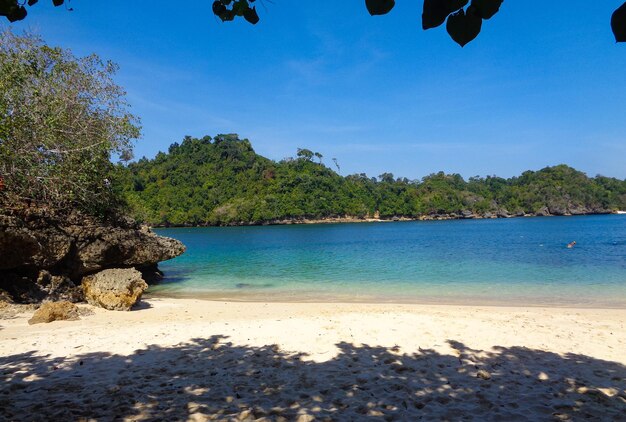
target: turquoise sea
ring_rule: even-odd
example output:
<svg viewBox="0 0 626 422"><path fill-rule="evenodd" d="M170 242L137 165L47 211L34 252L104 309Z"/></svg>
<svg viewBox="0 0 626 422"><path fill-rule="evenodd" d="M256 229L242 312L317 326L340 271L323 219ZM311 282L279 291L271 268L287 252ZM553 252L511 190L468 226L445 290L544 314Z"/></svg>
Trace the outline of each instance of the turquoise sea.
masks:
<svg viewBox="0 0 626 422"><path fill-rule="evenodd" d="M486 220L337 224L208 228L175 228L154 230L160 234L181 240L189 248L184 255L159 265L166 275L162 283L150 287L149 294L155 296L196 297L231 300L276 301L332 301L497 304L525 305L626 307L626 214L572 217L542 217ZM565 244L575 240L578 244L569 250Z"/></svg>

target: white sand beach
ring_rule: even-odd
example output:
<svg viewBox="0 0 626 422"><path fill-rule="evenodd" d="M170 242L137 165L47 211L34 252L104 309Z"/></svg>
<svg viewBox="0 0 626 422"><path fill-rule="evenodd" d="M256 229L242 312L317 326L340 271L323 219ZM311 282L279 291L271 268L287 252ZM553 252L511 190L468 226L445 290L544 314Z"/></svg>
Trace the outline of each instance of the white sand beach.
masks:
<svg viewBox="0 0 626 422"><path fill-rule="evenodd" d="M113 312L81 305L94 312L78 321L64 321L28 326L32 311L0 320L0 369L3 381L0 392L0 420L238 420L462 420L626 420L626 310L372 304L294 303L244 303L152 298L131 312Z"/></svg>

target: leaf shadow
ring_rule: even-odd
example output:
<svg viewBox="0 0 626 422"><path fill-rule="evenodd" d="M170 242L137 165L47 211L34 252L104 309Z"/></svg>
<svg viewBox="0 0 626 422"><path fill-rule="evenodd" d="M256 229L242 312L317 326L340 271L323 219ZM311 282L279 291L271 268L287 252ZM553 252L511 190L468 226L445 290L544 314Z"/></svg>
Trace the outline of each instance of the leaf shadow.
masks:
<svg viewBox="0 0 626 422"><path fill-rule="evenodd" d="M257 347L231 344L226 336L217 335L169 347L149 346L127 356L103 353L83 354L71 359L39 356L34 351L1 357L0 420L74 420L82 418L147 420L228 419L294 420L305 414L321 420L442 420L492 420L583 419L622 420L626 412L626 366L578 354L563 355L520 347L495 347L489 351L472 349L457 341L448 341L455 353L449 355L422 349L414 353L402 353L396 348L338 343L338 355L325 362L311 361L305 353L289 354L272 345ZM488 376L476 376L480 370Z"/></svg>

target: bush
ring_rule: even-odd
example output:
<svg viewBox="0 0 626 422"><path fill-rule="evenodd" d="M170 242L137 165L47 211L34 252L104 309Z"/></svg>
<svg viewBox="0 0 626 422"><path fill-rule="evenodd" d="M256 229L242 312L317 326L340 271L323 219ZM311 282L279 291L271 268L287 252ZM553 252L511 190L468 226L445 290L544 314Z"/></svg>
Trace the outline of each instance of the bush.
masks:
<svg viewBox="0 0 626 422"><path fill-rule="evenodd" d="M75 208L93 215L103 215L117 208L122 198L113 186L113 167L110 156L115 155L124 161L130 159L132 154L132 141L139 136L138 118L129 113L124 90L112 81L118 66L93 55L77 59L70 51L45 45L41 38L31 35L20 36L6 31L0 34L0 179L3 183L0 193L0 204L4 207L18 206L25 203L34 203L40 207L62 210Z"/></svg>

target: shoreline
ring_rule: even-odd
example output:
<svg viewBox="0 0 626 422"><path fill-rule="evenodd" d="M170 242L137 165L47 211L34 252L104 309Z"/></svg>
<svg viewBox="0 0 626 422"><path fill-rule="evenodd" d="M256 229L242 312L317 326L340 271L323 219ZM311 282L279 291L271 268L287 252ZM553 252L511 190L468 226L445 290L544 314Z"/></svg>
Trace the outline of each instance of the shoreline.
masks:
<svg viewBox="0 0 626 422"><path fill-rule="evenodd" d="M333 298L317 295L312 295L308 297L282 296L274 294L268 295L261 295L257 293L244 293L229 295L214 293L203 293L193 292L176 294L171 292L163 293L153 293L148 290L144 295L145 300L194 300L210 302L285 304L325 304L348 305L394 305L474 307L547 309L618 310L626 309L626 298L610 303L597 301L592 303L558 302L550 302L538 303L529 298L525 301L512 299L508 301L499 299L487 300L483 298L470 298L461 296L444 298L422 298L413 300L396 298L386 298L375 296L360 299L356 298L351 300L349 296L326 295Z"/></svg>
<svg viewBox="0 0 626 422"><path fill-rule="evenodd" d="M478 220L504 219L519 218L548 217L574 217L587 216L610 215L621 215L626 214L626 211L607 211L593 213L571 214L572 213L539 215L535 214L513 215L498 215L494 213L486 213L491 215L489 216L474 214L470 216L442 214L444 215L423 215L416 217L399 216L387 218L369 218L347 217L309 218L300 218L276 220L253 222L239 222L224 224L213 224L149 225L150 228L160 229L163 228L191 228L214 227L238 227L261 226L305 225L308 224L345 224L368 223L384 223L401 222L424 221Z"/></svg>
<svg viewBox="0 0 626 422"><path fill-rule="evenodd" d="M383 304L251 303L156 298L142 300L132 312L115 312L80 304L80 308L93 313L78 320L28 326L29 312L0 321L0 420L82 419L131 420L293 420L306 421L330 419L356 420L369 417L409 420L456 420L467 414L478 420L619 419L626 408L626 310Z"/></svg>

